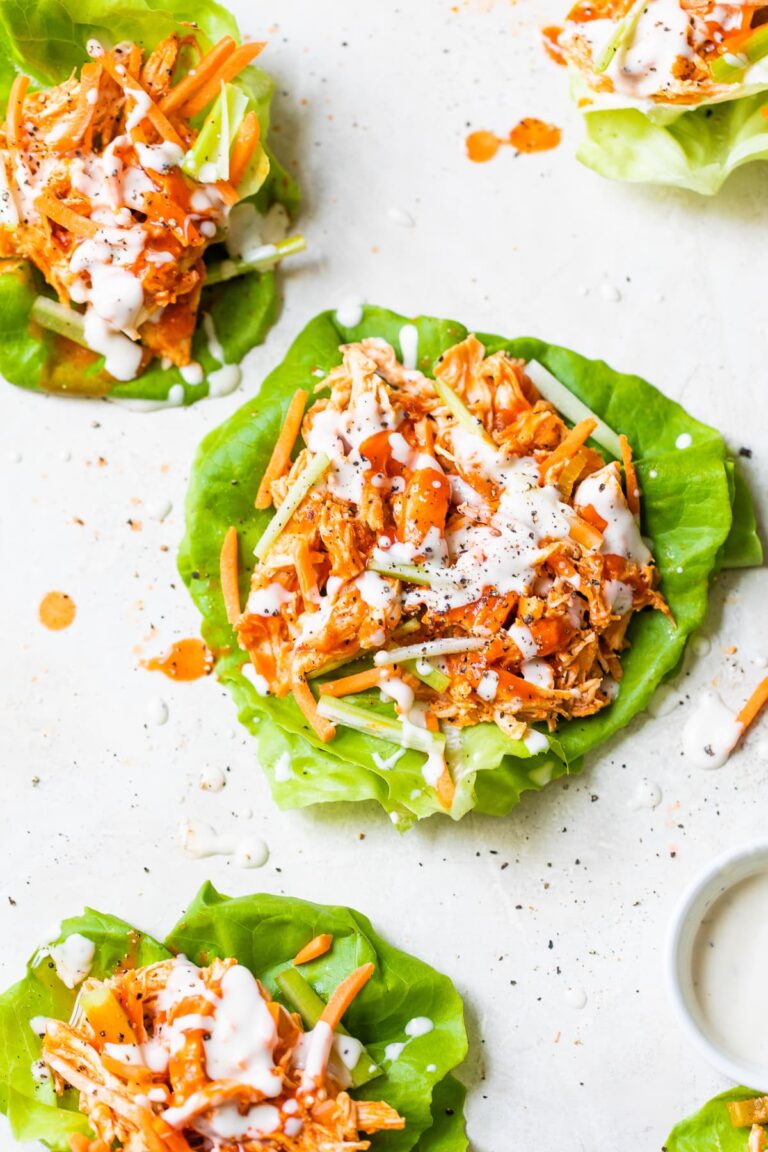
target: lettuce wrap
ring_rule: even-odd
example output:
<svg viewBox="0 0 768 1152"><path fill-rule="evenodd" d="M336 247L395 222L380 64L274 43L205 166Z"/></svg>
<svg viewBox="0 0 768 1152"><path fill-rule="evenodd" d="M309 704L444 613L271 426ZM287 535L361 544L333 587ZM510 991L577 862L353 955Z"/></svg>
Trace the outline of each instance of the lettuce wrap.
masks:
<svg viewBox="0 0 768 1152"><path fill-rule="evenodd" d="M712 1099L697 1112L677 1124L664 1143L664 1152L747 1152L750 1131L748 1127L735 1127L728 1110L728 1103L752 1100L758 1095L755 1091L742 1087L734 1087Z"/></svg>
<svg viewBox="0 0 768 1152"><path fill-rule="evenodd" d="M120 968L140 967L181 953L198 966L209 964L215 957L236 959L262 981L271 996L292 1009L275 980L309 939L323 932L334 936L331 951L301 968L304 977L324 1001L353 966L372 961L375 973L345 1015L345 1026L381 1068L381 1073L353 1093L357 1099L384 1099L407 1119L404 1130L377 1134L371 1147L392 1152L467 1152L463 1115L464 1088L450 1073L466 1056L467 1044L460 999L450 980L420 961L395 948L378 936L366 918L348 908L317 905L284 896L262 895L228 898L206 883L164 942L158 941L114 917L87 909L82 915L65 921L55 945L77 933L96 946L89 975L102 980ZM55 1152L69 1152L69 1134L89 1132L87 1120L78 1110L77 1093L69 1090L57 1098L50 1081L33 1074L33 1067L40 1058L41 1041L29 1022L37 1016L69 1020L78 991L64 985L49 954L42 950L31 959L25 977L0 997L0 1109L7 1115L17 1140L40 1140ZM409 1021L428 1016L433 1029L409 1040L405 1028ZM385 1051L392 1044L404 1045L398 1056Z"/></svg>
<svg viewBox="0 0 768 1152"><path fill-rule="evenodd" d="M643 533L650 539L674 625L658 611L639 614L629 626L630 649L623 654L623 678L615 701L596 716L562 722L550 739L547 751L536 754L489 722L463 728L450 760L456 791L449 815L456 820L471 810L497 815L507 814L528 790L539 790L555 778L581 770L583 756L601 745L646 707L658 685L677 670L688 638L706 617L710 580L722 568L759 564L761 554L750 497L719 433L696 420L647 382L537 339L477 334L489 354L502 349L526 361L536 360L617 433L625 432L631 442L643 496ZM256 690L246 654L238 647L224 610L218 561L227 527L236 525L242 544L241 594L248 588L250 556L271 515L254 509L254 496L294 391L313 388L341 359L340 345L370 336L383 337L398 351L402 326L413 323L418 333L418 367L430 377L437 356L467 336L467 330L454 321L419 316L412 321L384 309L366 306L354 327L346 327L333 312L323 313L310 322L263 385L257 401L251 401L203 441L194 464L187 501L186 533L179 555L179 570L203 616L203 635L216 657L217 674L232 692L241 720L256 738L256 759L267 772L275 799L282 807L301 807L321 802L376 799L400 828L443 809L433 788L424 784L422 753L407 750L391 768L386 762L399 748L388 741L341 727L329 745L318 741L292 697L263 696ZM393 717L392 706L365 703Z"/></svg>
<svg viewBox="0 0 768 1152"><path fill-rule="evenodd" d="M159 352L133 379L119 379L105 369L105 359L83 338L81 313L66 307L55 309L56 294L30 260L14 259L5 247L6 260L0 261L0 372L9 381L26 389L75 395L105 396L151 406L187 404L231 389L240 378L233 368L251 348L263 341L278 312L278 293L274 268L279 257L304 246L300 237L278 243L279 255L269 251L269 243L298 208L299 187L272 154L268 140L273 81L266 72L251 63L226 85L215 103L190 118L197 138L180 167L194 179L214 179L221 175L222 141L234 148L239 125L257 120L257 143L237 192L241 199L234 211L251 215L254 224L263 223L265 242L260 252L251 244L255 259L244 258L236 268L218 234L205 250L206 275L210 280L203 289L192 344L193 373L183 372ZM136 0L124 5L111 0L77 3L73 0L44 0L31 6L18 0L0 0L0 107L5 109L17 77L30 77L27 99L77 73L87 61L94 41L108 48L132 41L147 54L173 34L194 39L195 47L183 45L173 75L174 84L188 76L198 52L204 54L225 37L240 40L235 18L213 0L192 4L177 0ZM210 317L207 333L201 321L205 313Z"/></svg>
<svg viewBox="0 0 768 1152"><path fill-rule="evenodd" d="M575 4L559 40L570 69L573 98L584 115L585 134L577 152L578 160L602 175L616 180L672 185L706 195L715 194L733 171L750 161L768 158L768 122L764 113L768 89L768 37L764 24L765 9L751 5L720 6L710 3L686 7L681 0L653 0L643 5L627 3L617 6L597 0L594 5Z"/></svg>

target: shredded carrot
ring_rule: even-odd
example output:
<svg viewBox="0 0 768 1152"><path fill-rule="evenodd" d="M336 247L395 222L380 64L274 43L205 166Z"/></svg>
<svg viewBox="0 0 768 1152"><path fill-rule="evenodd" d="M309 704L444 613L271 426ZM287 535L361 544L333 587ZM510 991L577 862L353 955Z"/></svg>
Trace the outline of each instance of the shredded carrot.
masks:
<svg viewBox="0 0 768 1152"><path fill-rule="evenodd" d="M199 113L219 95L222 85L234 79L263 49L266 45L260 41L242 45L227 57L199 91L188 101L182 106L181 113L185 118L190 119Z"/></svg>
<svg viewBox="0 0 768 1152"><path fill-rule="evenodd" d="M245 175L260 140L260 126L257 114L252 110L245 116L235 139L230 158L230 169L229 180L232 185L237 186Z"/></svg>
<svg viewBox="0 0 768 1152"><path fill-rule="evenodd" d="M149 120L158 133L165 141L184 148L184 141L168 119L137 79L129 74L123 65L117 63L109 52L100 58L104 68L130 98L132 90L143 96L148 102L145 118Z"/></svg>
<svg viewBox="0 0 768 1152"><path fill-rule="evenodd" d="M329 695L333 697L341 697L378 687L382 682L382 668L373 668L364 671L322 684L320 688L321 695Z"/></svg>
<svg viewBox="0 0 768 1152"><path fill-rule="evenodd" d="M621 433L618 438L621 450L625 475L626 493L627 504L634 517L638 518L640 514L640 495L636 472L633 461L632 448L626 436Z"/></svg>
<svg viewBox="0 0 768 1152"><path fill-rule="evenodd" d="M298 389L292 397L280 432L258 489L255 501L255 507L260 510L270 507L272 503L270 491L271 484L284 473L290 461L290 456L299 433L308 394L305 390Z"/></svg>
<svg viewBox="0 0 768 1152"><path fill-rule="evenodd" d="M89 218L81 215L48 192L43 192L36 200L36 206L40 212L73 234L86 238L94 238L100 227Z"/></svg>
<svg viewBox="0 0 768 1152"><path fill-rule="evenodd" d="M335 1031L348 1008L373 975L375 970L373 964L369 962L359 967L342 981L331 996L322 1013L320 1019L327 1024Z"/></svg>
<svg viewBox="0 0 768 1152"><path fill-rule="evenodd" d="M19 143L22 129L22 116L24 100L29 83L29 77L20 73L14 79L9 96L6 120L6 132L7 140L10 145L15 145Z"/></svg>
<svg viewBox="0 0 768 1152"><path fill-rule="evenodd" d="M574 516L570 522L570 534L571 538L584 547L588 549L598 549L601 545L603 537L601 532L579 516Z"/></svg>
<svg viewBox="0 0 768 1152"><path fill-rule="evenodd" d="M579 506L579 514L582 519L586 521L602 534L607 526L609 522L602 516L597 511L592 504Z"/></svg>
<svg viewBox="0 0 768 1152"><path fill-rule="evenodd" d="M568 433L558 446L541 463L540 468L542 477L546 477L553 467L565 462L583 446L597 426L597 421L592 418L585 418L577 423Z"/></svg>
<svg viewBox="0 0 768 1152"><path fill-rule="evenodd" d="M294 551L294 563L298 578L302 597L308 610L317 609L319 600L319 594L316 575L312 560L312 554L310 549L309 542L306 538L302 538L297 541Z"/></svg>
<svg viewBox="0 0 768 1152"><path fill-rule="evenodd" d="M231 36L224 36L159 103L160 110L167 115L175 111L191 98L200 87L205 84L227 58L233 54L236 48L236 41Z"/></svg>
<svg viewBox="0 0 768 1152"><path fill-rule="evenodd" d="M220 580L227 618L232 627L236 627L241 615L241 610L238 575L238 535L237 530L234 526L230 526L225 535L220 554Z"/></svg>
<svg viewBox="0 0 768 1152"><path fill-rule="evenodd" d="M333 935L327 933L323 933L316 936L306 945L300 949L293 960L293 965L302 965L320 957L328 952L332 946L333 942Z"/></svg>
<svg viewBox="0 0 768 1152"><path fill-rule="evenodd" d="M756 688L737 716L737 720L745 730L751 725L768 702L768 676Z"/></svg>
<svg viewBox="0 0 768 1152"><path fill-rule="evenodd" d="M317 706L311 690L305 680L295 680L292 684L292 690L295 700L305 717L320 739L324 744L333 739L336 733L336 727L318 713Z"/></svg>

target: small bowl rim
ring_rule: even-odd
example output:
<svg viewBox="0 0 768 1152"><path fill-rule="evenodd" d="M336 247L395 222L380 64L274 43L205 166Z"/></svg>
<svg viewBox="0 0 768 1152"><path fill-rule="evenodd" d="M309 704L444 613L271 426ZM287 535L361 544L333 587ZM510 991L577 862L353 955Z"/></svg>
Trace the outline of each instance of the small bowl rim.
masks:
<svg viewBox="0 0 768 1152"><path fill-rule="evenodd" d="M699 872L684 890L676 905L668 936L666 960L668 990L684 1033L710 1065L736 1083L763 1091L768 1090L768 1064L763 1067L738 1058L725 1050L710 1036L694 1006L691 961L694 941L706 912L723 895L745 880L763 871L768 872L768 836L750 840L715 857Z"/></svg>

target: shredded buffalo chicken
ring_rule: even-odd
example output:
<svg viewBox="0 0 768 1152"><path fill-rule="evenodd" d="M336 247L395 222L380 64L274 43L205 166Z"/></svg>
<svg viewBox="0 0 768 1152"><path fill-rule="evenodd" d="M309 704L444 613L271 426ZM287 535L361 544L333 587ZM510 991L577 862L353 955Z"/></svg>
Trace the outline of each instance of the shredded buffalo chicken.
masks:
<svg viewBox="0 0 768 1152"><path fill-rule="evenodd" d="M231 155L229 181L194 179L181 170L182 159L198 137L200 113L217 99L225 79L230 81L264 45L238 45L226 36L202 58L194 38L171 35L146 56L138 45L126 42L106 51L96 40L88 44L93 59L63 83L50 89L31 90L27 76L16 76L0 136L0 257L24 257L34 264L65 306L86 304L86 343L111 357L120 379L132 378L154 357L163 357L179 366L188 366L205 272L203 253L221 234L229 209L239 198L236 186L260 142L255 111L246 115ZM119 341L126 338L138 342L137 363L119 356Z"/></svg>
<svg viewBox="0 0 768 1152"><path fill-rule="evenodd" d="M320 475L267 548L259 544L246 607L241 612L235 571L238 538L231 528L222 553L222 584L229 617L254 667L258 690L284 696L291 691L322 739L332 740L339 717L330 715L329 699L375 690L392 702L407 731L419 726L435 732L489 721L515 739L526 739L534 722L554 730L561 719L589 716L606 707L616 696L630 620L647 606L667 611L652 555L640 532L640 495L629 443L622 436L626 495L619 462L606 460L588 441L598 421L585 419L571 429L551 404L538 394L522 362L500 351L487 356L482 344L472 335L438 359L434 380L399 363L391 346L378 338L343 347L343 362L316 386L322 393L301 418L306 393L295 396L256 501L281 510L314 469ZM370 669L319 682L316 677L367 657ZM440 793L450 802L452 786L447 768L439 778ZM289 452L300 425L304 446L291 464ZM394 648L401 654L393 664L386 653Z"/></svg>
<svg viewBox="0 0 768 1152"><path fill-rule="evenodd" d="M85 980L70 1023L49 1019L44 1022L42 1065L52 1076L58 1094L69 1088L79 1091L79 1105L96 1135L92 1138L76 1135L70 1138L72 1152L208 1152L363 1152L371 1145L364 1134L403 1128L404 1120L386 1102L354 1101L333 1073L343 1074L344 1062L333 1061L331 1041L339 1017L370 975L371 964L357 970L340 985L315 1028L305 1033L299 1018L271 999L263 985L234 960L215 960L209 967L198 968L181 958L122 972L105 981Z"/></svg>

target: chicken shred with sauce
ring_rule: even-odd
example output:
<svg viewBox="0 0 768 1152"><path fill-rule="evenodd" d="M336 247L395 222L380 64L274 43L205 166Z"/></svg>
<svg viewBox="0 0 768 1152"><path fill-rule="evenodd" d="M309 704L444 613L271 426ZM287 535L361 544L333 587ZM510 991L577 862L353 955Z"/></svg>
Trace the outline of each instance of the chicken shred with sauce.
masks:
<svg viewBox="0 0 768 1152"><path fill-rule="evenodd" d="M768 52L768 36L765 29L768 5L736 3L719 0L649 0L639 5L636 0L578 0L571 10L557 42L566 59L585 81L589 92L581 98L582 107L597 102L602 107L621 106L628 99L643 102L684 106L733 99L735 84L748 84L756 77L753 70L761 71L761 83L766 76L764 58Z"/></svg>
<svg viewBox="0 0 768 1152"><path fill-rule="evenodd" d="M300 1018L272 1000L261 982L233 959L216 960L201 969L181 957L119 972L105 981L85 980L69 1023L52 1019L43 1020L42 1066L52 1077L57 1093L73 1088L96 1136L70 1136L71 1152L106 1152L114 1147L131 1152L363 1152L370 1147L369 1134L402 1128L405 1120L384 1101L355 1101L346 1090L343 1061L333 1060L334 1000L348 983L351 989L334 1010L339 1016L372 972L372 964L357 970L340 985L314 1029L305 1033Z"/></svg>
<svg viewBox="0 0 768 1152"><path fill-rule="evenodd" d="M309 406L300 426L304 446L292 464L279 440L268 475L266 500L279 510L320 463L317 479L256 563L243 611L228 567L232 556L226 541L222 557L222 581L230 619L254 667L258 690L282 696L292 693L323 741L335 735L334 698L373 690L394 704L406 737L418 728L435 734L489 721L537 751L547 740L528 726L542 723L551 733L561 720L597 714L616 696L631 617L648 606L669 613L658 587L658 571L639 527L639 492L628 444L622 437L628 492L624 491L620 464L606 459L587 442L597 422L585 419L571 430L552 405L538 394L523 363L502 351L489 355L472 335L444 353L435 366L435 381L400 364L391 345L378 338L343 347L343 361L317 387L324 395ZM426 775L449 808L454 786L439 748ZM367 658L374 667L347 677L342 665ZM315 677L335 669L335 679L321 683L316 701ZM403 652L393 665L385 652Z"/></svg>
<svg viewBox="0 0 768 1152"><path fill-rule="evenodd" d="M218 179L204 163L193 176L181 167L200 134L200 114L224 96L225 80L232 80L264 46L259 44L238 45L227 36L202 56L191 33L188 37L169 36L146 57L138 45L126 41L109 50L93 39L88 46L92 59L68 79L54 88L31 90L27 76L18 75L12 87L4 124L0 128L0 256L7 259L6 271L15 271L14 258L26 258L36 267L81 328L80 343L105 356L107 373L120 380L134 379L156 357L191 371L190 382L196 382L191 349L206 272L203 256L210 245L225 236L230 210L240 199L238 188L260 150L258 118L253 110L244 115L228 160L229 179Z"/></svg>

